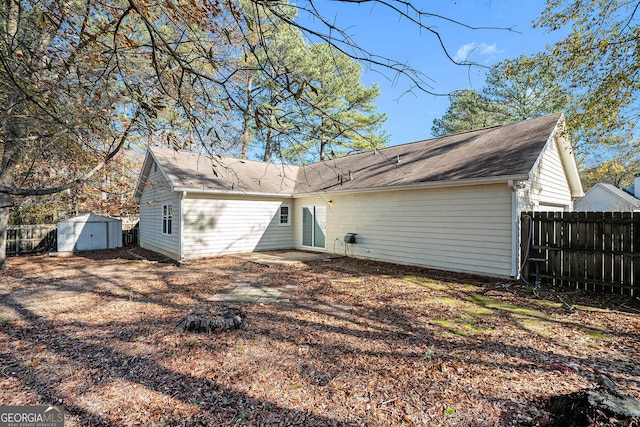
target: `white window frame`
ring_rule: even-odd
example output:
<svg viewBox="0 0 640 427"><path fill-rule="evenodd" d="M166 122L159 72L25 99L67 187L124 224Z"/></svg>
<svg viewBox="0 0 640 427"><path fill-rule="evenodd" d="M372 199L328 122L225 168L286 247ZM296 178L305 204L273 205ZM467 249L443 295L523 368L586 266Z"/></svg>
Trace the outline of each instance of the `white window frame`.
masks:
<svg viewBox="0 0 640 427"><path fill-rule="evenodd" d="M326 205L307 205L305 206L301 206L300 213L301 241L302 247L306 247L315 250L327 250L327 212ZM307 209L312 216L312 224L311 245L305 245L304 242L305 237L304 234L304 209ZM317 227L323 232L324 246L319 246L317 242L316 227Z"/></svg>
<svg viewBox="0 0 640 427"><path fill-rule="evenodd" d="M173 220L172 203L162 204L162 234L168 236L172 236L173 226Z"/></svg>
<svg viewBox="0 0 640 427"><path fill-rule="evenodd" d="M291 224L291 212L292 214L291 206L287 204L282 204L279 209L278 212L278 225L281 226L290 226ZM282 209L285 208L287 209L286 220L286 222L282 222L283 216Z"/></svg>

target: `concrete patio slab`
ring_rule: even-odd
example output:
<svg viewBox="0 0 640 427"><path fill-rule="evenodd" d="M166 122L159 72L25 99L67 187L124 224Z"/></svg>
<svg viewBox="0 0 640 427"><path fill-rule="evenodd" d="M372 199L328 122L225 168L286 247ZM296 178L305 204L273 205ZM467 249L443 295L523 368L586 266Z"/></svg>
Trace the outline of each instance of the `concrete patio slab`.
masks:
<svg viewBox="0 0 640 427"><path fill-rule="evenodd" d="M286 286L286 290L276 286L262 284L240 283L229 283L217 293L208 299L211 301L218 302L254 302L259 303L286 302L290 301L290 297L292 289L290 286Z"/></svg>
<svg viewBox="0 0 640 427"><path fill-rule="evenodd" d="M290 265L312 261L325 260L341 257L340 255L313 252L297 251L284 251L282 252L257 252L234 254L235 257L248 261L268 266Z"/></svg>

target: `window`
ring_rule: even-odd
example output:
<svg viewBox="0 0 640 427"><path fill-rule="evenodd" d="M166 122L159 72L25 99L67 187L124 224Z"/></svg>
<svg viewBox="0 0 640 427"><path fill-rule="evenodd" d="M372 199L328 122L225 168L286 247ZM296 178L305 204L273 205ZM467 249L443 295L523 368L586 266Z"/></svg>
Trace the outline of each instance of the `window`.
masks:
<svg viewBox="0 0 640 427"><path fill-rule="evenodd" d="M172 235L172 204L163 205L162 228L162 233L165 235Z"/></svg>
<svg viewBox="0 0 640 427"><path fill-rule="evenodd" d="M289 225L290 223L290 207L287 205L281 205L279 213L280 217L279 222L280 225Z"/></svg>

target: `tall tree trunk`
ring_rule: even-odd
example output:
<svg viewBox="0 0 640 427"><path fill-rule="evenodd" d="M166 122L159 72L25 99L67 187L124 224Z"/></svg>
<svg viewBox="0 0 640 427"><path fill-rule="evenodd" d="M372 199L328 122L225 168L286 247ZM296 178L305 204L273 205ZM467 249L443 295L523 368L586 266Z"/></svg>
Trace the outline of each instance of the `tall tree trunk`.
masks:
<svg viewBox="0 0 640 427"><path fill-rule="evenodd" d="M319 157L320 161L326 160L327 156L327 154L326 150L329 145L329 141L326 139L320 136L319 141ZM326 132L327 126L327 122L328 122L327 118L323 116L321 119L321 133L322 131Z"/></svg>
<svg viewBox="0 0 640 427"><path fill-rule="evenodd" d="M268 162L271 160L273 140L273 131L270 127L267 131L267 133L265 145L265 149L263 159L263 161Z"/></svg>
<svg viewBox="0 0 640 427"><path fill-rule="evenodd" d="M325 148L327 144L324 140L321 140L320 142L319 157L320 161L326 160L326 155Z"/></svg>
<svg viewBox="0 0 640 427"><path fill-rule="evenodd" d="M20 123L16 123L16 111L21 101L19 96L9 97L10 101L9 105L13 105L7 112L7 117L4 121L3 125L4 131L2 137L3 141L2 148L0 168L0 186L7 187L13 187L15 184L15 169L19 150L17 146L19 144L21 133L22 133ZM0 193L0 268L3 267L6 261L6 246L8 223L10 214L10 210L13 205L13 197L7 193Z"/></svg>
<svg viewBox="0 0 640 427"><path fill-rule="evenodd" d="M11 195L0 193L0 270L4 267L6 260L6 251L7 235L8 223L10 212L10 208L12 201Z"/></svg>
<svg viewBox="0 0 640 427"><path fill-rule="evenodd" d="M248 146L251 139L251 127L250 122L252 115L253 105L252 84L253 80L253 76L249 74L247 82L247 103L246 108L243 113L243 135L241 155L241 159L246 159L247 157Z"/></svg>

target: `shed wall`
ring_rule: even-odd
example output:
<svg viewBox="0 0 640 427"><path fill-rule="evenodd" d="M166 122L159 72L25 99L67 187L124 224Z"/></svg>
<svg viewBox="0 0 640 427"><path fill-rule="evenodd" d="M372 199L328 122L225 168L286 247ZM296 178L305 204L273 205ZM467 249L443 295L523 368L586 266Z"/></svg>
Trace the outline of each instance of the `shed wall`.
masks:
<svg viewBox="0 0 640 427"><path fill-rule="evenodd" d="M139 238L141 247L162 253L174 259L180 259L180 198L179 194L172 192L169 185L160 171L160 168L155 169L152 163L147 181L144 185L140 202L140 215ZM173 213L172 224L172 235L163 235L163 206L167 204L171 204Z"/></svg>
<svg viewBox="0 0 640 427"><path fill-rule="evenodd" d="M224 196L215 197L189 194L183 199L184 233L183 249L185 258L193 258L233 253L285 249L294 248L293 225L280 225L280 205L293 206L293 201L288 199ZM293 209L290 209L290 215L294 215Z"/></svg>
<svg viewBox="0 0 640 427"><path fill-rule="evenodd" d="M122 247L122 223L120 220L94 215L87 215L58 222L57 229L57 252L88 251L110 249Z"/></svg>
<svg viewBox="0 0 640 427"><path fill-rule="evenodd" d="M294 223L296 247L301 248L301 206L322 205L327 206L327 251L383 261L495 276L506 277L511 276L512 238L512 194L510 188L505 184L439 188L419 190L387 192L377 192L296 199ZM357 233L357 244L344 244L345 233Z"/></svg>
<svg viewBox="0 0 640 427"><path fill-rule="evenodd" d="M577 211L620 211L632 211L636 208L632 204L619 197L618 197L606 189L596 185L592 188L580 199L576 200L574 208Z"/></svg>

